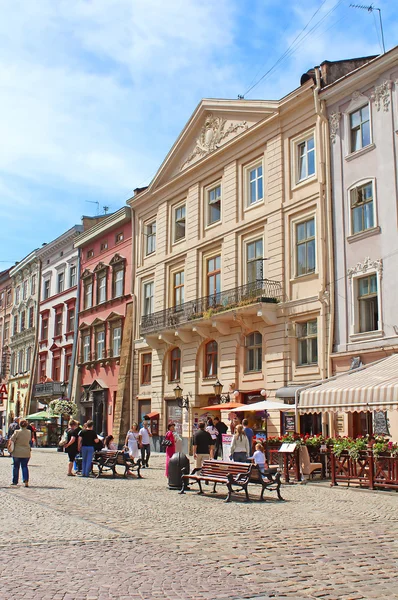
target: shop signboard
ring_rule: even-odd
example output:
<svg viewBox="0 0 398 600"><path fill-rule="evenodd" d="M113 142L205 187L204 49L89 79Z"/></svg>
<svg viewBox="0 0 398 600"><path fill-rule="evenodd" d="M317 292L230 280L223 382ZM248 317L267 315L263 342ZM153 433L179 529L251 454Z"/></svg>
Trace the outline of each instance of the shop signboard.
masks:
<svg viewBox="0 0 398 600"><path fill-rule="evenodd" d="M225 461L229 461L230 459L231 452L231 448L233 436L232 434L222 434L223 457L224 462Z"/></svg>
<svg viewBox="0 0 398 600"><path fill-rule="evenodd" d="M380 435L384 436L385 435L390 436L387 416L387 412L381 411L373 411L373 431L374 435Z"/></svg>

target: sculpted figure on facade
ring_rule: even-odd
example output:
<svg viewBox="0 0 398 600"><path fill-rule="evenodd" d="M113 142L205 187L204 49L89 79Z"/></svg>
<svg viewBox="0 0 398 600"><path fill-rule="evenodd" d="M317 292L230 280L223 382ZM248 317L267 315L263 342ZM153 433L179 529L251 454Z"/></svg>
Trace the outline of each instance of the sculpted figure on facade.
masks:
<svg viewBox="0 0 398 600"><path fill-rule="evenodd" d="M336 112L331 114L329 118L330 138L333 144L334 143L335 143L337 132L339 128L339 126L341 114L340 112Z"/></svg>
<svg viewBox="0 0 398 600"><path fill-rule="evenodd" d="M390 101L390 95L391 81L387 80L381 84L375 87L374 92L372 95L372 98L378 111L383 107L383 109L386 113L389 109Z"/></svg>
<svg viewBox="0 0 398 600"><path fill-rule="evenodd" d="M364 262L359 262L353 267L348 269L347 272L348 277L351 279L353 275L360 273L364 274L371 270L375 269L381 276L383 269L383 263L382 259L371 260L370 257L366 257Z"/></svg>

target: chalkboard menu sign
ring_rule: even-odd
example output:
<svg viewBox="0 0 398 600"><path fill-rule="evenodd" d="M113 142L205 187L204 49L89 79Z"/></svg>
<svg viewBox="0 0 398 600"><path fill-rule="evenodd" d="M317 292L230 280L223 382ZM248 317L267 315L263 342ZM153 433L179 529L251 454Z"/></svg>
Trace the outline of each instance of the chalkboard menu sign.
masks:
<svg viewBox="0 0 398 600"><path fill-rule="evenodd" d="M295 417L294 415L284 414L284 431L287 432L295 432Z"/></svg>
<svg viewBox="0 0 398 600"><path fill-rule="evenodd" d="M390 435L389 431L388 426L387 412L379 411L373 411L373 431L374 435L385 435L389 436Z"/></svg>

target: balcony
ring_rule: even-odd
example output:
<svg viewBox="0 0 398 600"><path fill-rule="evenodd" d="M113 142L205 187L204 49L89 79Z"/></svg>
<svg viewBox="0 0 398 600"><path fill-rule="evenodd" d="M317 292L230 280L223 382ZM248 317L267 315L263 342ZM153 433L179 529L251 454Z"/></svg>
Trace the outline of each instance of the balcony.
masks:
<svg viewBox="0 0 398 600"><path fill-rule="evenodd" d="M279 282L268 280L254 282L209 296L204 297L170 308L147 315L141 316L140 332L143 336L157 333L168 329L171 330L188 323L195 327L195 322L210 320L216 315L222 317L230 311L240 311L256 304L278 304L282 299L282 288ZM272 312L275 313L275 307Z"/></svg>
<svg viewBox="0 0 398 600"><path fill-rule="evenodd" d="M54 382L50 382L35 384L33 388L33 397L60 396L66 391L66 386L62 382L58 382L52 381Z"/></svg>

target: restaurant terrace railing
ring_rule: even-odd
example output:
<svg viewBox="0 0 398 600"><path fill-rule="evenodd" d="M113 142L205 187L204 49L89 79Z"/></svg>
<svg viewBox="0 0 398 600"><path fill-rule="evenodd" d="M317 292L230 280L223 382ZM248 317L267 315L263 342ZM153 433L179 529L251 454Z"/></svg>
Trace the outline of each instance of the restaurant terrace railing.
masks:
<svg viewBox="0 0 398 600"><path fill-rule="evenodd" d="M279 303L282 299L282 288L280 282L268 280L262 280L200 298L177 306L143 316L141 318L141 324L140 328L141 334L147 334L159 331L163 329L172 328L185 323L199 319L206 319L210 318L215 314L252 304L260 302L269 303Z"/></svg>

